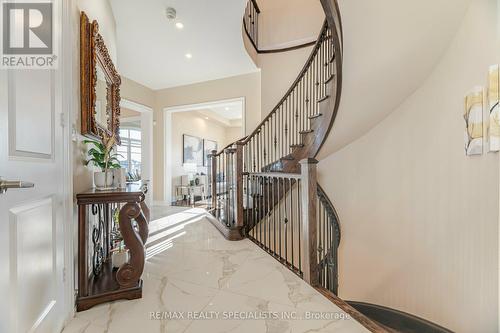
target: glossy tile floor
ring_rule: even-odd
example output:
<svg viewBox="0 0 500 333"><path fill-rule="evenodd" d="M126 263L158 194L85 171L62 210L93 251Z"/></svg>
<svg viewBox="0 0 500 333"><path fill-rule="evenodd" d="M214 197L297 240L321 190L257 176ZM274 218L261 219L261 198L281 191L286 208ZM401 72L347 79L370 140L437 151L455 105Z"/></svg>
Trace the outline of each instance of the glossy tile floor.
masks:
<svg viewBox="0 0 500 333"><path fill-rule="evenodd" d="M144 282L143 299L128 301L119 301L94 307L87 311L77 313L75 318L65 328L64 333L120 333L137 332L141 333L208 332L246 332L250 333L267 332L368 332L365 328L355 321L249 240L234 242L226 241L207 219L203 209L168 209L163 207L151 209L153 218L150 224L150 235L147 246L147 261L143 278Z"/></svg>

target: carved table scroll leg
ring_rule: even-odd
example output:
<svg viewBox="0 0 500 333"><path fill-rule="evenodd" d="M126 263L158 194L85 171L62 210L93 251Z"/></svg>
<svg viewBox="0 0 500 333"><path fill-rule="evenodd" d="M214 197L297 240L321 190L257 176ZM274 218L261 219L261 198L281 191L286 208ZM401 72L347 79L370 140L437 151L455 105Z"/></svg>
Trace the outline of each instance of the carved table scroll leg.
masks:
<svg viewBox="0 0 500 333"><path fill-rule="evenodd" d="M120 229L125 245L129 250L130 257L129 262L121 266L118 270L116 276L117 281L122 288L127 288L137 286L138 283L144 268L145 257L144 244L140 235L135 231L132 223L132 219L135 219L138 223L140 230L143 229L140 221L145 219L138 204L134 203L126 203L120 211L119 216L119 223Z"/></svg>
<svg viewBox="0 0 500 333"><path fill-rule="evenodd" d="M140 236L143 243L145 245L149 234L148 221L142 211L135 220L136 220L138 227L138 231Z"/></svg>
<svg viewBox="0 0 500 333"><path fill-rule="evenodd" d="M146 203L143 200L140 204L142 211L146 219L147 223L151 222L150 221L150 210Z"/></svg>

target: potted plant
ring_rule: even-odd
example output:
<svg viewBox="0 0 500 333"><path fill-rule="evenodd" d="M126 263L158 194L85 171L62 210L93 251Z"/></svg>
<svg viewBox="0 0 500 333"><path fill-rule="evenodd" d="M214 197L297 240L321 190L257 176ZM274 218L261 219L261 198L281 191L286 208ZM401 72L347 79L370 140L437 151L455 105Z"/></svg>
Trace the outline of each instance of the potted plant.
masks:
<svg viewBox="0 0 500 333"><path fill-rule="evenodd" d="M100 168L101 171L94 172L94 182L97 189L110 189L113 183L113 173L110 169L121 168L117 156L122 156L116 153L113 153L113 148L116 142L115 136L110 136L104 135L101 141L93 140L84 140L83 142L92 146L88 151L89 158L84 165L88 165L90 164Z"/></svg>

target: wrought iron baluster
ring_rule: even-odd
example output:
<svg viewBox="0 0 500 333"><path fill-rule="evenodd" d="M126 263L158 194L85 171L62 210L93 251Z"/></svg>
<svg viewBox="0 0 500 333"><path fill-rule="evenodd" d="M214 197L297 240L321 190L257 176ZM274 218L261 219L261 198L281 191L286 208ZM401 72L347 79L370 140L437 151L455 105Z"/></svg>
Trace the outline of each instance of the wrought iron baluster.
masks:
<svg viewBox="0 0 500 333"><path fill-rule="evenodd" d="M104 261L103 236L104 230L103 212L103 208L102 204L94 204L91 206L93 218L97 217L97 226L94 224L92 232L93 254L93 262L92 267L94 276L98 276L101 274Z"/></svg>

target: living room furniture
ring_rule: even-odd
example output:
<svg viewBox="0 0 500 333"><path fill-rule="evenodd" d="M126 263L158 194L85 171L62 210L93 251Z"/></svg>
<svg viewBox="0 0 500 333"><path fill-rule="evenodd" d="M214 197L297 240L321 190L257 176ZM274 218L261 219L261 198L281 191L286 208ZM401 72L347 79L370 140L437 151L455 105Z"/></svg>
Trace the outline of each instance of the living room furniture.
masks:
<svg viewBox="0 0 500 333"><path fill-rule="evenodd" d="M204 185L192 185L194 186L186 185L180 185L176 187L176 195L177 197L181 196L186 197L189 199L189 204L194 206L195 202L195 198L196 196L200 196L202 200L205 200L206 196L205 187Z"/></svg>
<svg viewBox="0 0 500 333"><path fill-rule="evenodd" d="M149 209L144 201L147 190L147 183L130 183L123 189L100 191L93 189L77 194L78 214L78 292L76 301L77 311L83 311L101 303L122 299L134 299L142 297L142 283L141 276L144 268L145 258L145 251L144 246L148 237L148 224L150 217ZM113 269L111 259L111 251L121 239L129 253L129 261L117 269Z"/></svg>

